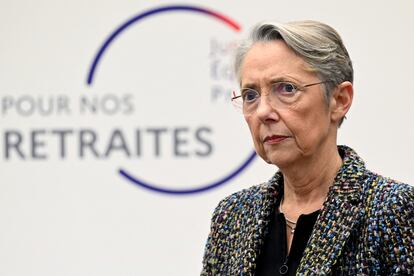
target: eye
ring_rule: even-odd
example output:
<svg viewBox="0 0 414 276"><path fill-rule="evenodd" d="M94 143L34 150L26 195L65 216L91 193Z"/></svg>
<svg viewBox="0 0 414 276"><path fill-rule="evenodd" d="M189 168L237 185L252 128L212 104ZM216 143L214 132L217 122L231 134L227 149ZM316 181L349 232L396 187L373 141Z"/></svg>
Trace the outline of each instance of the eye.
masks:
<svg viewBox="0 0 414 276"><path fill-rule="evenodd" d="M272 87L273 92L277 93L278 94L292 95L296 93L298 90L297 86L295 84L287 82L276 82L278 83L274 83Z"/></svg>
<svg viewBox="0 0 414 276"><path fill-rule="evenodd" d="M243 102L250 103L254 101L258 98L260 97L259 93L256 91L252 89L246 89L242 91L242 94Z"/></svg>

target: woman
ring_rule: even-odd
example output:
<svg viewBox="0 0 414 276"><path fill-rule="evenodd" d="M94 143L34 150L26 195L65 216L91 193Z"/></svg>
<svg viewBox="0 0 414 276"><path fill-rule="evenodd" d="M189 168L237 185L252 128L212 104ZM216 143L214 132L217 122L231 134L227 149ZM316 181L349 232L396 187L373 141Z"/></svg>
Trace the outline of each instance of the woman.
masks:
<svg viewBox="0 0 414 276"><path fill-rule="evenodd" d="M337 145L337 131L353 101L353 70L349 55L337 31L326 25L312 20L284 24L266 23L258 25L252 32L250 39L241 45L236 56L236 71L240 81L241 93L232 98L241 105L246 122L250 129L257 153L267 162L276 165L279 170L271 180L266 183L243 190L228 197L220 202L214 213L205 252L202 275L289 275L302 274L325 275L354 275L358 274L381 275L414 275L414 190L411 186L380 176L366 169L362 160L351 148Z"/></svg>

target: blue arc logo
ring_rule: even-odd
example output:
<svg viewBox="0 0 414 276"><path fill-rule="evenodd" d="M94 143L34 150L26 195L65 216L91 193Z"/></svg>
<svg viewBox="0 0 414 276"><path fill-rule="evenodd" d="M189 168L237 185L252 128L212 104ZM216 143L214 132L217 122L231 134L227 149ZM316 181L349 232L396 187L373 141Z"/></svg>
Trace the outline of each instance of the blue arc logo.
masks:
<svg viewBox="0 0 414 276"><path fill-rule="evenodd" d="M237 32L241 29L240 25L230 18L229 17L212 10L188 5L169 5L148 10L133 17L122 24L111 33L101 46L94 58L89 70L87 78L87 85L92 86L97 68L101 59L108 48L122 32L134 24L150 16L161 13L181 11L203 14L220 21ZM151 191L167 194L180 195L187 195L206 191L217 187L228 182L234 178L240 173L253 161L256 156L256 154L254 150L245 160L229 173L223 177L212 182L201 185L197 185L195 188L181 189L174 189L166 188L161 185L148 182L133 176L128 172L120 167L119 174L131 182L141 187Z"/></svg>

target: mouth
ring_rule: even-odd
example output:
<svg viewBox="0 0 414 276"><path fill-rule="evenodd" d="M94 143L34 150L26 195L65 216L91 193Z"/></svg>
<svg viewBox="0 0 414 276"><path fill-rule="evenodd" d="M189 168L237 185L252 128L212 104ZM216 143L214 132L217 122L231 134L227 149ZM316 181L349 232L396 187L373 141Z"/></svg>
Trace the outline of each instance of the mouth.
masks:
<svg viewBox="0 0 414 276"><path fill-rule="evenodd" d="M266 144L275 144L279 143L288 138L289 138L289 136L279 135L273 135L269 136L266 136L263 142Z"/></svg>

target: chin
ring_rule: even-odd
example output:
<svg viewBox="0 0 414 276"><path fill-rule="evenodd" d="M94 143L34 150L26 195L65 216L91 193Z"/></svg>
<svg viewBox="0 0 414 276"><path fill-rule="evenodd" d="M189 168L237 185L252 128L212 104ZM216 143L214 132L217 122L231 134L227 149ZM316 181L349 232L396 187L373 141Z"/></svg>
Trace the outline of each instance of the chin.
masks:
<svg viewBox="0 0 414 276"><path fill-rule="evenodd" d="M282 168L286 167L290 165L294 162L294 158L290 153L288 156L285 154L272 153L272 154L267 155L265 156L267 157L263 158L267 163L272 164L278 167L278 168Z"/></svg>
<svg viewBox="0 0 414 276"><path fill-rule="evenodd" d="M258 154L266 163L270 164L277 165L278 161L279 158L276 158L276 156L270 156L266 154L262 154L258 153Z"/></svg>

